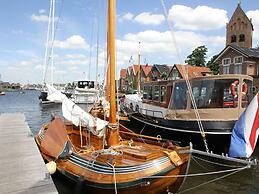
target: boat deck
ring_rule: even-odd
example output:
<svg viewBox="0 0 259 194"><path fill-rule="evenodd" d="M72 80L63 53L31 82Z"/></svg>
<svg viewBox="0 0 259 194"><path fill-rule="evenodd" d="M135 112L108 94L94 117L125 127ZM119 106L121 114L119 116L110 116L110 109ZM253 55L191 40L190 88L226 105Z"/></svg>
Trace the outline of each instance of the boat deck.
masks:
<svg viewBox="0 0 259 194"><path fill-rule="evenodd" d="M46 169L45 164L38 149L30 130L23 113L7 113L1 114L0 112L0 148L1 152L0 157L0 193L4 194L5 193L31 193L35 194L42 193L58 193L54 184Z"/></svg>

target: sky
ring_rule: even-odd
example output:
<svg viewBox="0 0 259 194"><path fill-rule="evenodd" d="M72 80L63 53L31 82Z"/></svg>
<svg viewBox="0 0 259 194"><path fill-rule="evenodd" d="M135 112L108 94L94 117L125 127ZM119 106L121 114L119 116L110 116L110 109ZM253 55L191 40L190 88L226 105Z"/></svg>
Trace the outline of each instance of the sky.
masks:
<svg viewBox="0 0 259 194"><path fill-rule="evenodd" d="M208 49L207 60L225 48L226 24L230 19L239 1L231 0L163 0L168 18L165 14L161 0L116 0L116 54L117 78L121 68L126 68L133 63L137 63L138 49L141 54L141 64L175 64L184 63L188 55L198 46L205 45ZM81 79L96 79L97 47L97 38L99 39L98 66L99 81L103 80L105 69L107 14L107 0L56 0L55 7L55 23L56 27L53 51L53 58L54 66L53 71L54 83L66 83ZM43 74L45 65L44 60L47 35L50 0L2 0L0 10L0 23L1 27L0 34L0 72L2 81L8 81L12 83L43 83ZM259 4L254 0L241 1L241 7L254 24L253 47L259 46ZM48 68L46 81L51 83L50 74L50 68Z"/></svg>

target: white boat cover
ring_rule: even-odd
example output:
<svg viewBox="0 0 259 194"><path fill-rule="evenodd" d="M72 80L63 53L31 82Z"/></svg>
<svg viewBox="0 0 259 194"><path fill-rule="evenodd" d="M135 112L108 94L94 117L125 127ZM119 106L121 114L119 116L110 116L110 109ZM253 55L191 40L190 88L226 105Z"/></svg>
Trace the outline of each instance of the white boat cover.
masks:
<svg viewBox="0 0 259 194"><path fill-rule="evenodd" d="M90 114L86 112L69 99L63 94L52 86L48 84L47 85L48 91L48 95L47 99L53 101L57 101L62 103L62 113L65 119L72 122L74 125L78 126L80 125L85 127L90 130L93 134L101 138L104 134L105 130L104 130L108 123L109 122L94 117Z"/></svg>
<svg viewBox="0 0 259 194"><path fill-rule="evenodd" d="M127 104L130 104L130 102L137 103L142 102L141 96L138 94L127 94L129 95L125 95L125 100Z"/></svg>

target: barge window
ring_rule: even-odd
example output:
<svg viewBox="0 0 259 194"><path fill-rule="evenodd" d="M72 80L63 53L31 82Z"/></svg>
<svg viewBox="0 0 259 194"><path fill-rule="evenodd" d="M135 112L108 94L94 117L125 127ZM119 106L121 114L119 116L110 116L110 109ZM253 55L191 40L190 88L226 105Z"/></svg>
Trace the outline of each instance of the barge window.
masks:
<svg viewBox="0 0 259 194"><path fill-rule="evenodd" d="M151 100L152 100L152 86L149 86L148 95L148 99Z"/></svg>
<svg viewBox="0 0 259 194"><path fill-rule="evenodd" d="M156 86L154 86L154 96L153 100L156 101L160 100L159 99L159 88L156 84Z"/></svg>
<svg viewBox="0 0 259 194"><path fill-rule="evenodd" d="M166 101L166 86L161 86L160 89L160 101L161 103L165 103Z"/></svg>
<svg viewBox="0 0 259 194"><path fill-rule="evenodd" d="M175 83L173 91L173 95L170 97L173 98L171 101L169 108L172 109L186 109L187 105L187 86L185 82L177 82L179 83Z"/></svg>
<svg viewBox="0 0 259 194"><path fill-rule="evenodd" d="M147 87L145 85L143 88L143 98L146 99L147 99Z"/></svg>
<svg viewBox="0 0 259 194"><path fill-rule="evenodd" d="M252 81L250 80L244 80L244 84L242 84L242 92L245 92L241 94L242 96L242 108L246 108L250 103L252 100L254 96L254 89L252 85Z"/></svg>
<svg viewBox="0 0 259 194"><path fill-rule="evenodd" d="M198 109L217 108L236 108L238 105L238 95L236 96L234 95L239 93L238 92L237 88L239 87L233 88L233 86L231 90L232 83L235 83L236 80L232 79L220 79L218 80L194 80L192 83L192 89L195 101ZM193 104L191 107L193 108Z"/></svg>

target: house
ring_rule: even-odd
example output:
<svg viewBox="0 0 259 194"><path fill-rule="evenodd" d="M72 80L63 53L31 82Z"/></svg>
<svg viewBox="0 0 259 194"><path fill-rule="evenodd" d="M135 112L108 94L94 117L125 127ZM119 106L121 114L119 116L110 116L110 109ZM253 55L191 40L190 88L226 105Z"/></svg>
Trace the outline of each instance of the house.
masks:
<svg viewBox="0 0 259 194"><path fill-rule="evenodd" d="M240 3L239 3L230 20L226 27L226 47L220 52L218 57L213 61L219 65L219 74L244 74L252 76L254 79L254 85L259 87L259 49L252 48L252 38L254 28L251 19L250 20L242 9Z"/></svg>
<svg viewBox="0 0 259 194"><path fill-rule="evenodd" d="M127 69L126 73L125 90L125 91L130 92L135 91L133 90L137 90L138 84L138 67L139 69L138 65L132 65L134 66L129 66Z"/></svg>
<svg viewBox="0 0 259 194"><path fill-rule="evenodd" d="M125 92L126 88L126 79L127 69L121 69L120 72L120 80L119 78L120 85L119 83L120 87L119 89L121 92Z"/></svg>
<svg viewBox="0 0 259 194"><path fill-rule="evenodd" d="M141 83L145 82L149 82L150 81L150 77L148 76L151 71L152 67L152 66L147 64L145 65L141 65Z"/></svg>
<svg viewBox="0 0 259 194"><path fill-rule="evenodd" d="M175 64L172 68L168 75L167 79L170 80L182 79L183 78L187 76L185 76L187 73L188 77L188 78L192 78L196 77L212 75L212 71L207 67L203 67L193 66L186 64L187 65L181 64Z"/></svg>
<svg viewBox="0 0 259 194"><path fill-rule="evenodd" d="M170 70L169 66L164 64L165 65L162 65L154 64L148 76L150 79L150 81L162 80L166 79L168 75Z"/></svg>
<svg viewBox="0 0 259 194"><path fill-rule="evenodd" d="M259 85L259 49L239 47L235 45L229 45L224 48L219 55L215 60L219 65L219 73L222 74L244 74L252 76L254 79L254 85L258 87Z"/></svg>
<svg viewBox="0 0 259 194"><path fill-rule="evenodd" d="M132 66L129 66L126 70L126 74L125 87L125 91L130 91L132 88L132 80L133 82L131 74L132 70L131 72Z"/></svg>

